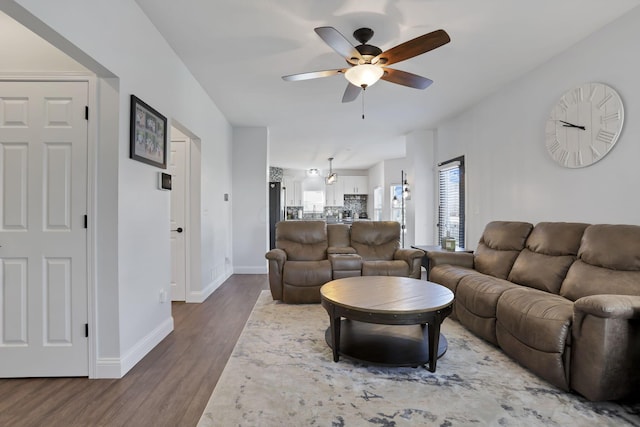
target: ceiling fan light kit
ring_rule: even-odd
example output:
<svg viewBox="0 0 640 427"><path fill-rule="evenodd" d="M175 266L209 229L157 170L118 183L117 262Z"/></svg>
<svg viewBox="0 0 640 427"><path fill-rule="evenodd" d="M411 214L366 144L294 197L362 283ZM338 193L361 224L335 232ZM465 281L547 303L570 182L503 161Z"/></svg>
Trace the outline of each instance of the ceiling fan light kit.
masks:
<svg viewBox="0 0 640 427"><path fill-rule="evenodd" d="M376 83L384 74L384 70L380 66L369 64L363 64L352 67L346 70L345 75L346 79L353 85L364 89Z"/></svg>

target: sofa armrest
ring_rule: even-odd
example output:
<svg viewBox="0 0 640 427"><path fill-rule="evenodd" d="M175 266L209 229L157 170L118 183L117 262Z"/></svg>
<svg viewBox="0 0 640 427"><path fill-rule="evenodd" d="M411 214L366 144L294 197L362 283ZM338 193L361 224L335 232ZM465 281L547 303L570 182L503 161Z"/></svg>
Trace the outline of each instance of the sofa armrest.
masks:
<svg viewBox="0 0 640 427"><path fill-rule="evenodd" d="M424 251L417 249L397 249L394 253L394 260L404 260L409 263L415 259L421 260L424 255L425 255Z"/></svg>
<svg viewBox="0 0 640 427"><path fill-rule="evenodd" d="M275 261L279 263L279 264L283 264L286 260L287 259L287 255L285 251L281 249L272 249L265 254L265 258L271 261Z"/></svg>
<svg viewBox="0 0 640 427"><path fill-rule="evenodd" d="M269 251L265 254L265 258L268 260L269 280L270 289L274 300L282 300L283 290L283 268L288 256L284 250L275 248Z"/></svg>
<svg viewBox="0 0 640 427"><path fill-rule="evenodd" d="M426 252L418 249L397 249L394 253L394 260L402 260L408 263L409 267L409 277L418 279L421 277L421 273L422 259Z"/></svg>
<svg viewBox="0 0 640 427"><path fill-rule="evenodd" d="M329 246L327 250L327 254L356 254L356 250L352 247L345 247L339 246L341 247L335 246Z"/></svg>
<svg viewBox="0 0 640 427"><path fill-rule="evenodd" d="M571 388L582 394L590 400L595 401L620 399L631 394L640 388L640 375L637 369L637 360L640 360L640 329L637 325L640 318L640 296L616 295L593 295L580 298L574 302L574 321L572 327L572 341L570 383Z"/></svg>
<svg viewBox="0 0 640 427"><path fill-rule="evenodd" d="M427 255L429 259L429 264L430 268L440 265L448 264L467 268L474 268L474 257L473 253L465 252L439 252L434 251L432 252L428 252Z"/></svg>
<svg viewBox="0 0 640 427"><path fill-rule="evenodd" d="M603 294L601 295L594 295L582 297L575 301L574 306L574 312L576 317L581 317L588 314L602 318L631 319L640 319L640 296L618 295Z"/></svg>

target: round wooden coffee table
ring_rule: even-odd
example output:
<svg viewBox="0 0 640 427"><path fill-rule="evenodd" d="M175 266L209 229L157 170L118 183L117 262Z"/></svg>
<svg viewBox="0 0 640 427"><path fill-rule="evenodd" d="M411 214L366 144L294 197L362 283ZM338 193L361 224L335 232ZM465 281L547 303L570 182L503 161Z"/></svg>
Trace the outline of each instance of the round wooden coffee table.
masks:
<svg viewBox="0 0 640 427"><path fill-rule="evenodd" d="M331 323L325 335L328 345L333 349L333 359L336 363L341 355L351 358L377 364L397 366L418 366L427 364L430 371L435 373L437 360L447 349L446 339L440 333L440 324L451 313L454 296L450 290L443 286L426 281L401 277L377 276L361 276L334 280L324 285L320 290L322 306L327 310Z"/></svg>

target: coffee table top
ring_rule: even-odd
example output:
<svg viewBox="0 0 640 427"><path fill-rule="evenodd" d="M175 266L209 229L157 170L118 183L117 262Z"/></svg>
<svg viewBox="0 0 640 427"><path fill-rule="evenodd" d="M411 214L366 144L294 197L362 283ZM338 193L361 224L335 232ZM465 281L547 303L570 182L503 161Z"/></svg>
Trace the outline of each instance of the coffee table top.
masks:
<svg viewBox="0 0 640 427"><path fill-rule="evenodd" d="M451 305L454 299L453 293L446 287L427 281L403 277L383 276L360 276L334 280L323 285L320 291L321 298L337 306L344 308L373 313L388 314L403 314L418 313L428 311L435 311Z"/></svg>

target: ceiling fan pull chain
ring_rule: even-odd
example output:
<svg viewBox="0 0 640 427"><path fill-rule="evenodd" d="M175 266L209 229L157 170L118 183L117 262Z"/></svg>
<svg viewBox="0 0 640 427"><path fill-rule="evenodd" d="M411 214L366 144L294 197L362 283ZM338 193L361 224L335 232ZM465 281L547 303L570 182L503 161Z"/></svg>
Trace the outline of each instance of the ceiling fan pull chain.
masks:
<svg viewBox="0 0 640 427"><path fill-rule="evenodd" d="M363 84L362 101L362 117L363 121L365 119L365 115L364 110L365 108L364 103L365 105L364 97L365 99L366 86L365 88Z"/></svg>

